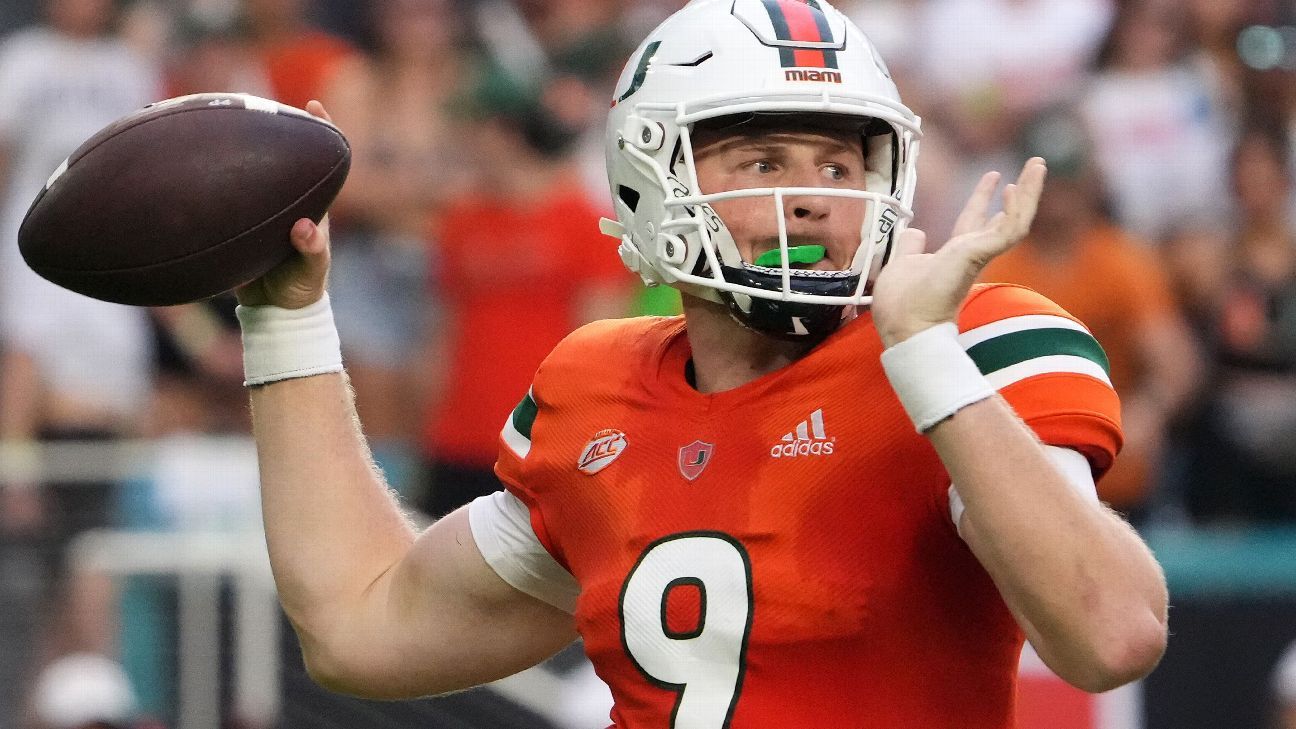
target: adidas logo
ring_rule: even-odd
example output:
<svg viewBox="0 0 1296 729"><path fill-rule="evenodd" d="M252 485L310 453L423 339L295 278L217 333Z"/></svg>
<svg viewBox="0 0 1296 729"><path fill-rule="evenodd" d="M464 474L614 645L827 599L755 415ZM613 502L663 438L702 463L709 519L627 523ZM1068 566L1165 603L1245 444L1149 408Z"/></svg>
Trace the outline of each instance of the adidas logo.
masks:
<svg viewBox="0 0 1296 729"><path fill-rule="evenodd" d="M835 447L835 439L829 439L826 434L822 409L816 409L807 419L800 422L794 430L782 436L781 442L771 447L770 454L772 458L791 458L801 456L824 456L833 454Z"/></svg>

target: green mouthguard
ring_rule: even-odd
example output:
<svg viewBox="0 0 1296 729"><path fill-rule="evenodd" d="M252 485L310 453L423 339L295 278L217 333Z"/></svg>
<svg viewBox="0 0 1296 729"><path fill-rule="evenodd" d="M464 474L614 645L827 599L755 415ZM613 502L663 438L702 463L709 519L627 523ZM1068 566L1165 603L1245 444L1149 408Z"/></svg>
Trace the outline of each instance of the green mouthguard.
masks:
<svg viewBox="0 0 1296 729"><path fill-rule="evenodd" d="M814 264L826 258L826 247L821 245L803 245L788 247L788 264ZM754 265L765 267L780 267L782 261L780 249L773 249L762 254L755 260Z"/></svg>

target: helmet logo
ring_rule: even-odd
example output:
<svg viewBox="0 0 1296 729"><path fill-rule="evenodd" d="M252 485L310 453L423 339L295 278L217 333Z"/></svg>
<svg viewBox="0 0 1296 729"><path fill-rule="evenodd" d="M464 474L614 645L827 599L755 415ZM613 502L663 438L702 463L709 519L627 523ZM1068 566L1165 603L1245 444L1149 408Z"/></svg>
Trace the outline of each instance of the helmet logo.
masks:
<svg viewBox="0 0 1296 729"><path fill-rule="evenodd" d="M836 83L838 84L842 83L842 75L840 71L827 70L805 69L787 69L785 72L785 79L789 81L802 81Z"/></svg>
<svg viewBox="0 0 1296 729"><path fill-rule="evenodd" d="M700 440L696 440L691 443L680 448L678 460L678 464L681 475L691 482L698 478L709 462L714 450L714 445Z"/></svg>
<svg viewBox="0 0 1296 729"><path fill-rule="evenodd" d="M658 50L662 43L661 41L654 41L647 46L640 58L627 89L623 94L613 100L612 105L614 107L625 100L638 91L645 81L649 67Z"/></svg>

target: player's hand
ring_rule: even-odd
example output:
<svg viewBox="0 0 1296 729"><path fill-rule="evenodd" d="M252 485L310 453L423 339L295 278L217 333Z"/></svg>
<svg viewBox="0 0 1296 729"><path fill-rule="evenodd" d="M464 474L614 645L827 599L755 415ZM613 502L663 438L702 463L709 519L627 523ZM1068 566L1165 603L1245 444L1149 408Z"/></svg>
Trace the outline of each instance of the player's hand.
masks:
<svg viewBox="0 0 1296 729"><path fill-rule="evenodd" d="M327 214L318 225L305 218L297 221L291 232L291 242L297 254L274 268L263 276L236 290L236 295L240 304L249 306L272 305L290 309L302 308L316 302L324 295L330 262L330 244ZM333 122L321 102L311 100L306 108L310 113Z"/></svg>
<svg viewBox="0 0 1296 729"><path fill-rule="evenodd" d="M917 229L908 229L899 236L894 257L882 270L874 287L872 307L875 324L885 345L889 347L927 328L954 320L973 283L988 263L1024 238L1035 215L1046 174L1045 160L1035 157L1026 162L1016 183L1008 185L1003 191L1003 210L992 217L987 214L999 182L999 173L988 173L980 180L956 222L951 239L936 252L926 253L926 234Z"/></svg>

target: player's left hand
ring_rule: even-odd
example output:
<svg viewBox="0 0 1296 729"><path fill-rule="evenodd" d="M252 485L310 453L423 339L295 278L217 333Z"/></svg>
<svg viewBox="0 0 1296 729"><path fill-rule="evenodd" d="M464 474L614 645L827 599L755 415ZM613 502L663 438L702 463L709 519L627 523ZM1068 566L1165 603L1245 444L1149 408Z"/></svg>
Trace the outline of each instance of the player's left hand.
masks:
<svg viewBox="0 0 1296 729"><path fill-rule="evenodd" d="M1034 218L1046 175L1046 165L1042 158L1035 157L1026 162L1016 183L1007 185L1003 193L1003 210L990 218L989 211L999 180L999 173L987 173L977 185L956 222L952 238L934 253L926 253L926 234L910 227L899 236L893 258L882 270L874 287L872 309L875 323L884 344L889 347L927 328L954 320L973 283L988 263L1024 238Z"/></svg>

